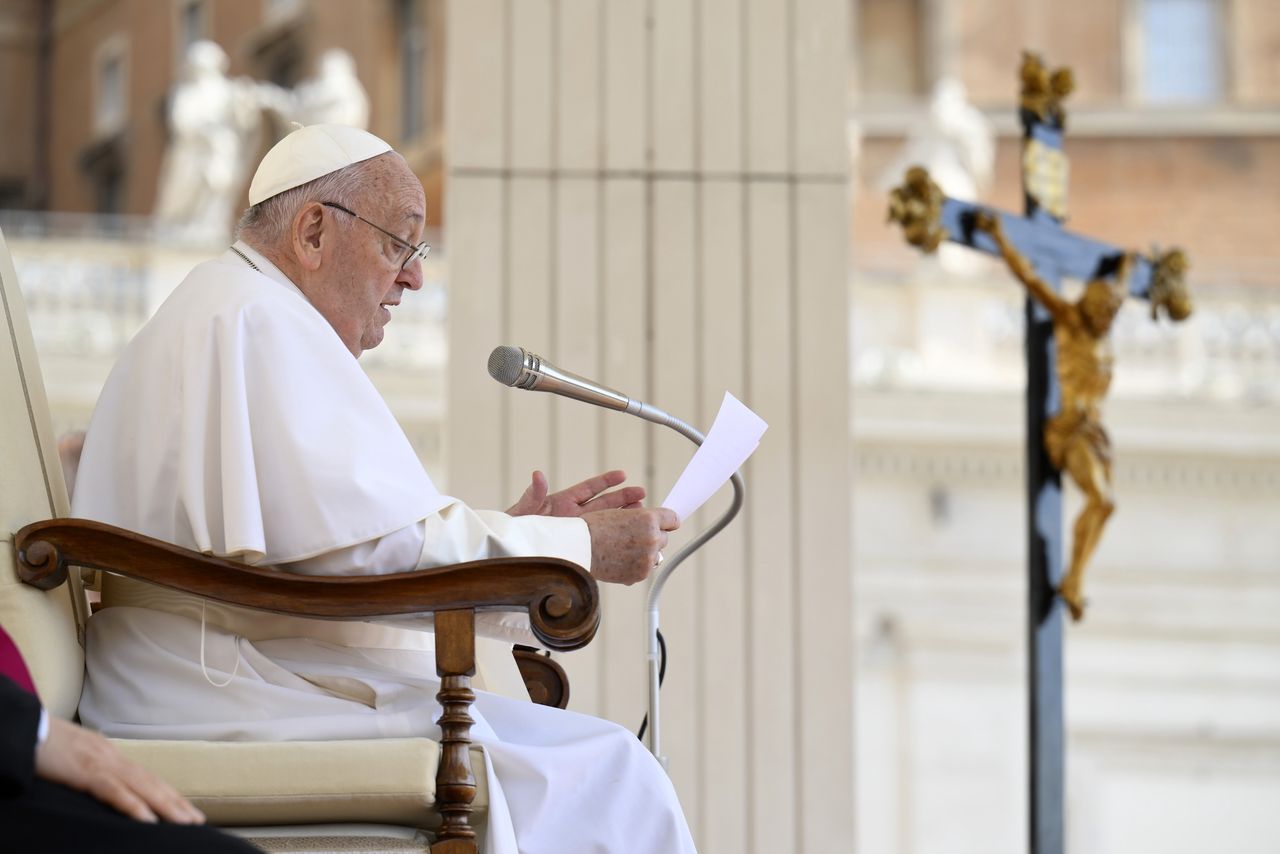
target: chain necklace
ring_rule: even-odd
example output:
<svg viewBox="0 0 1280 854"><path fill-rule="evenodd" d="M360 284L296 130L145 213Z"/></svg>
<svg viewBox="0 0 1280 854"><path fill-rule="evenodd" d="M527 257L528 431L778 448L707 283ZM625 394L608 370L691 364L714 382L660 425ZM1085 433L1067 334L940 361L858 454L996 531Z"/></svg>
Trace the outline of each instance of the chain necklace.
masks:
<svg viewBox="0 0 1280 854"><path fill-rule="evenodd" d="M260 269L251 259L235 246L231 246L231 251L235 252L238 256L244 260L246 264L256 272L262 273Z"/></svg>

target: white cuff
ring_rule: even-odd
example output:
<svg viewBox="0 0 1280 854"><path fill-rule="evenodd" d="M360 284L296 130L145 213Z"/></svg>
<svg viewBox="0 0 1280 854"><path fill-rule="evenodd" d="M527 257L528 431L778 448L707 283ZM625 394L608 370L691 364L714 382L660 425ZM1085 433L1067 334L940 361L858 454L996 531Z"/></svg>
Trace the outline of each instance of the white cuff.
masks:
<svg viewBox="0 0 1280 854"><path fill-rule="evenodd" d="M46 708L41 707L40 719L38 725L36 742L37 746L44 744L49 735L50 723L48 712Z"/></svg>

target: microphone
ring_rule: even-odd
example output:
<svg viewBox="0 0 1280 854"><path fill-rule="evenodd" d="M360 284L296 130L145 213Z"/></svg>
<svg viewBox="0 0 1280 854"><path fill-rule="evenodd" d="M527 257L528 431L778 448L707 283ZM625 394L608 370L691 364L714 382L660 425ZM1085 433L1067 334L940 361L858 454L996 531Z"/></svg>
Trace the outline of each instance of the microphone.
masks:
<svg viewBox="0 0 1280 854"><path fill-rule="evenodd" d="M493 379L510 387L552 393L590 404L631 414L668 427L675 427L675 419L664 411L640 401L632 399L618 391L560 368L524 348L506 345L496 347L488 358L488 372Z"/></svg>

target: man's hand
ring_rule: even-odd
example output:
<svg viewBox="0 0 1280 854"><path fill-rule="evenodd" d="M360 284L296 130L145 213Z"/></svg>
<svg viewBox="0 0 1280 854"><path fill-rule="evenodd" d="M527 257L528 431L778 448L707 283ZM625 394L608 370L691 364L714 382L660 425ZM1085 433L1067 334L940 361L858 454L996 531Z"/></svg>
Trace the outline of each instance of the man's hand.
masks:
<svg viewBox="0 0 1280 854"><path fill-rule="evenodd" d="M541 471L533 471L531 484L517 502L505 512L512 516L535 515L571 517L581 516L586 513L621 508L638 508L645 495L644 487L632 486L605 492L625 481L626 474L618 469L591 478L553 494L548 494L549 489L546 477Z"/></svg>
<svg viewBox="0 0 1280 854"><path fill-rule="evenodd" d="M136 820L155 824L159 818L178 824L203 824L205 816L173 788L145 769L122 756L106 738L72 723L50 716L49 736L36 750L36 773L38 777L88 794Z"/></svg>
<svg viewBox="0 0 1280 854"><path fill-rule="evenodd" d="M582 517L590 531L592 550L591 573L598 581L630 585L646 579L657 563L660 551L666 546L669 532L678 529L680 522L674 511L666 508L651 509L619 509L585 513Z"/></svg>

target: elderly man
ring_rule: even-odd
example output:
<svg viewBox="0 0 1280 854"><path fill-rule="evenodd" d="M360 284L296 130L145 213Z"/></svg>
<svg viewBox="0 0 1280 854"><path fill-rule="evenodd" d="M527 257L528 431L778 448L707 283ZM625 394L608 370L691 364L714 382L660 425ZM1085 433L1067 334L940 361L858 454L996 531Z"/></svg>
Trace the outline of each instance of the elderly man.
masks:
<svg viewBox="0 0 1280 854"><path fill-rule="evenodd" d="M293 132L266 154L253 180L238 240L222 257L196 267L123 353L106 385L87 433L73 512L206 552L313 574L389 572L503 555L545 555L576 561L602 581L633 583L647 577L677 520L669 510L640 508L643 489L619 486L623 474L613 471L552 495L540 473L508 512L476 510L438 492L355 358L378 343L403 292L421 288L425 202L421 185L400 155L379 138L352 128L320 124ZM345 623L265 616L112 577L104 587L104 609L90 621L82 720L112 736L258 740L439 735L431 636L388 623ZM694 848L669 780L632 735L605 721L481 692L476 700L474 738L486 747L491 802L487 839L491 852L685 852Z"/></svg>

